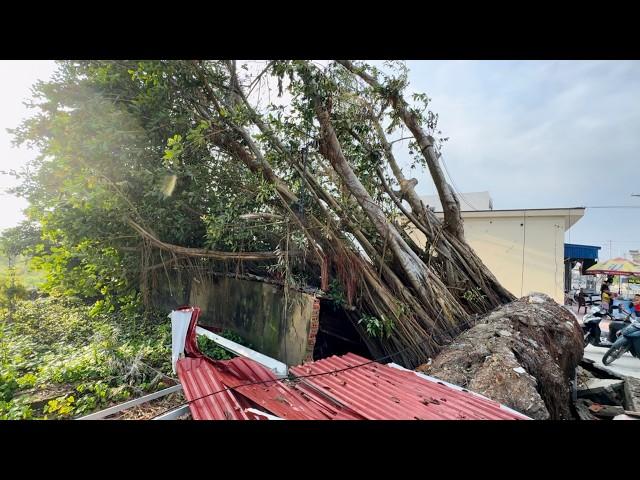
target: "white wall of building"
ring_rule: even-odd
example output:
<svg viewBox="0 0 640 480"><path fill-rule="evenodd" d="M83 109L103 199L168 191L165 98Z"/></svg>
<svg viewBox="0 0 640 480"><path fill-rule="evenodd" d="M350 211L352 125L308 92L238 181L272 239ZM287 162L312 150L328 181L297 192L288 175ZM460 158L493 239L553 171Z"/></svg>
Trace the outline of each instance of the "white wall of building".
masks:
<svg viewBox="0 0 640 480"><path fill-rule="evenodd" d="M583 209L552 209L548 210L496 210L487 212L471 211L463 212L465 236L470 245L505 288L518 297L525 295L533 291L546 293L562 304L564 300L564 243L566 230L585 214ZM425 245L425 237L420 231L410 231L410 235L421 245Z"/></svg>

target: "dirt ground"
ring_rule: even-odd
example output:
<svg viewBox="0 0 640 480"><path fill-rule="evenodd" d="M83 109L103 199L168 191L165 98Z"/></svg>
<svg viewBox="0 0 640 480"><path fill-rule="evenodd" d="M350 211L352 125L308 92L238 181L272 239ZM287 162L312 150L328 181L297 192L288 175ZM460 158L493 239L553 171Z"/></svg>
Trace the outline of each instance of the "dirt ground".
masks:
<svg viewBox="0 0 640 480"><path fill-rule="evenodd" d="M124 411L113 415L106 418L106 420L150 420L157 416L179 407L186 403L186 399L183 392L176 392L144 404L135 406ZM186 415L178 418L178 420L184 420L191 419L190 413Z"/></svg>

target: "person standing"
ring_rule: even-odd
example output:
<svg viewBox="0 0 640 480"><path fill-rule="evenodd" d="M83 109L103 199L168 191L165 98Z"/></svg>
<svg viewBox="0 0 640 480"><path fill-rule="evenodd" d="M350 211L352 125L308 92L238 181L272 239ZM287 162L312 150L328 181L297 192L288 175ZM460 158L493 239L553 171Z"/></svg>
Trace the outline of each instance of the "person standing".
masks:
<svg viewBox="0 0 640 480"><path fill-rule="evenodd" d="M605 310L606 312L610 313L612 306L612 299L611 294L609 290L609 286L606 282L601 285L601 308Z"/></svg>
<svg viewBox="0 0 640 480"><path fill-rule="evenodd" d="M584 290L585 289L581 288L580 289L576 297L576 298L578 305L578 313L580 313L580 309L584 306L585 312L586 315L586 302Z"/></svg>

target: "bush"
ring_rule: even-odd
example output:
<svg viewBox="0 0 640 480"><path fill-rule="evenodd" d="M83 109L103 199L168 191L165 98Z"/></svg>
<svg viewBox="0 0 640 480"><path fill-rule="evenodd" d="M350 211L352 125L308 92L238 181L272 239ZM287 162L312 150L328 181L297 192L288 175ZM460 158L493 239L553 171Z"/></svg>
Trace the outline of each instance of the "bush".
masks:
<svg viewBox="0 0 640 480"><path fill-rule="evenodd" d="M237 356L219 346L212 340L202 335L196 337L197 339L198 347L202 353L213 359L220 360L227 360ZM219 334L219 335L249 348L253 347L243 338L230 331L226 330Z"/></svg>

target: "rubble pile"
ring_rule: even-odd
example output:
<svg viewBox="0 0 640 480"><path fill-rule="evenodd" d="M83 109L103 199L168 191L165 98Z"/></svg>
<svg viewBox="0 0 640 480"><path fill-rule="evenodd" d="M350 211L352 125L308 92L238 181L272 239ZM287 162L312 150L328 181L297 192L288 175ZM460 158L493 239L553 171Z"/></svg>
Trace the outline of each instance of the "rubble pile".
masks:
<svg viewBox="0 0 640 480"><path fill-rule="evenodd" d="M442 350L431 363L422 365L417 370L484 395L535 419L572 419L572 383L579 363L583 356L583 346L581 330L574 316L548 296L540 293L534 293L500 307L480 318L472 328L458 336L453 342Z"/></svg>
<svg viewBox="0 0 640 480"><path fill-rule="evenodd" d="M574 405L577 417L581 420L619 420L623 419L632 420L638 419L638 412L640 412L640 380L632 377L619 375L608 368L599 365L588 359L583 359L577 369L576 398Z"/></svg>

